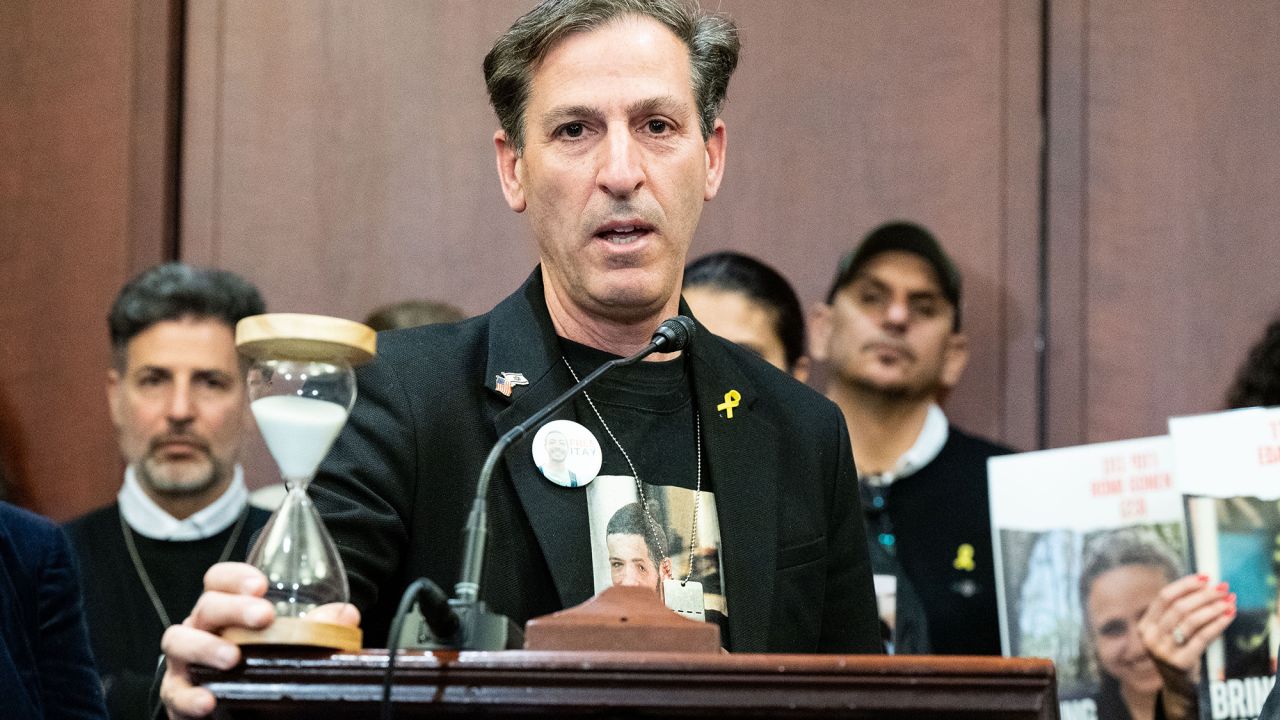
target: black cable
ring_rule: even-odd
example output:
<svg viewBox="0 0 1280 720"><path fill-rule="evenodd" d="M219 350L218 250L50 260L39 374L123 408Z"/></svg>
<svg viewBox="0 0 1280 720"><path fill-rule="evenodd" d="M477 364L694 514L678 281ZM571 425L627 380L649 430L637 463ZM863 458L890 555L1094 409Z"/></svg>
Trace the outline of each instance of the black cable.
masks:
<svg viewBox="0 0 1280 720"><path fill-rule="evenodd" d="M393 712L391 693L395 666L405 619L415 600L420 600L420 607L424 617L428 619L428 626L434 633L437 629L444 630L442 640L449 641L456 633L459 625L457 615L449 611L448 598L438 585L428 578L418 578L406 588L402 596L393 620L387 642L388 660L384 675L381 705L381 720L391 720ZM446 632L452 623L452 632Z"/></svg>

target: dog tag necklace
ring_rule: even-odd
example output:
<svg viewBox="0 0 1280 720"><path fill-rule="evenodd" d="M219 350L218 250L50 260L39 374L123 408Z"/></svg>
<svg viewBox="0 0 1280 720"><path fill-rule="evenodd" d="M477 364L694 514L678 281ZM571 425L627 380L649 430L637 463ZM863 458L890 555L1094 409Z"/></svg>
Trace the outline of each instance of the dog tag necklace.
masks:
<svg viewBox="0 0 1280 720"><path fill-rule="evenodd" d="M701 491L702 455L700 424L700 413L694 405L695 422L696 480L689 546L688 570L684 580L669 578L662 580L664 600L668 608L689 619L705 622L705 603L702 582L692 580L697 541L697 531ZM639 474L629 455L606 422L589 394L584 391L583 395L603 428L625 459L635 482L639 501L645 517L660 545L659 550L664 560L669 560L663 531L651 514ZM579 378L567 359L561 356L576 384Z"/></svg>

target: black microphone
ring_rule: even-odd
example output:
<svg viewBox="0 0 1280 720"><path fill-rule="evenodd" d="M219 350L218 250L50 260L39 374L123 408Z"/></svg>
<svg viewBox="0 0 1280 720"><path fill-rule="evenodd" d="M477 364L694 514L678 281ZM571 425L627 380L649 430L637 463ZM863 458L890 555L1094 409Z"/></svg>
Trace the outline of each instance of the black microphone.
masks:
<svg viewBox="0 0 1280 720"><path fill-rule="evenodd" d="M690 345L696 333L696 325L692 319L683 315L677 315L663 322L656 330L651 340L651 345L656 345L666 353L681 351ZM642 351L641 358L647 356L648 352Z"/></svg>
<svg viewBox="0 0 1280 720"><path fill-rule="evenodd" d="M468 623L469 618L483 615L484 611L478 597L487 540L487 494L492 474L500 458L508 448L607 372L615 368L634 364L656 352L676 352L689 347L696 332L696 325L692 319L679 315L666 320L657 328L649 344L634 355L605 362L569 389L499 438L489 454L479 476L472 508L464 532L464 559L460 579L455 586L455 597L451 604L463 612L462 649L503 649L488 647L475 647L469 642L480 639L481 629ZM478 607L479 613L467 612Z"/></svg>

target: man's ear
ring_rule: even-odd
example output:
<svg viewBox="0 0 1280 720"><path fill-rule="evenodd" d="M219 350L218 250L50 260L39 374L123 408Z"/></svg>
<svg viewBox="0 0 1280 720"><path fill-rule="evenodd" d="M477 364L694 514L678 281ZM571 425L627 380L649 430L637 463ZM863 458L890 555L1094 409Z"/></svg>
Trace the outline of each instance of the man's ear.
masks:
<svg viewBox="0 0 1280 720"><path fill-rule="evenodd" d="M939 385L946 390L952 389L958 382L967 364L969 357L967 336L962 332L957 331L952 333L948 339L944 352L943 365Z"/></svg>
<svg viewBox="0 0 1280 720"><path fill-rule="evenodd" d="M114 427L118 428L122 425L123 409L122 384L123 380L118 370L111 368L107 372L106 392L110 416Z"/></svg>
<svg viewBox="0 0 1280 720"><path fill-rule="evenodd" d="M825 303L815 303L810 309L808 340L809 348L808 356L817 362L825 362L828 358L828 350L831 333L832 307Z"/></svg>
<svg viewBox="0 0 1280 720"><path fill-rule="evenodd" d="M706 139L706 186L704 192L704 201L709 201L714 198L723 179L726 156L727 138L725 123L720 119L716 119L711 135Z"/></svg>
<svg viewBox="0 0 1280 720"><path fill-rule="evenodd" d="M527 206L522 177L522 171L523 161L519 152L503 130L497 130L494 137L496 164L504 195L510 208L518 213L523 212Z"/></svg>

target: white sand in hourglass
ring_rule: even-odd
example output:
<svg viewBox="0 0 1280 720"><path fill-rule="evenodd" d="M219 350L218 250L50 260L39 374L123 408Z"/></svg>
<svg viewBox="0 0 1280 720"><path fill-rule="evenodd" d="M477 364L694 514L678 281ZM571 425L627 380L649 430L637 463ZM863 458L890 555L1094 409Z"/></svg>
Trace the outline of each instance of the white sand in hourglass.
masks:
<svg viewBox="0 0 1280 720"><path fill-rule="evenodd" d="M252 411L268 448L278 464L284 477L291 482L309 480L347 420L347 411L343 406L327 401L297 396L277 395L259 398L251 403Z"/></svg>

